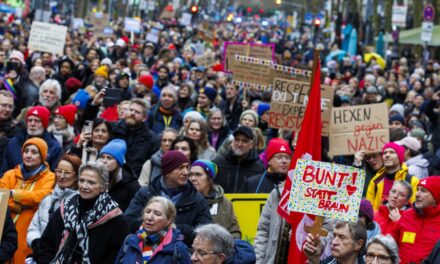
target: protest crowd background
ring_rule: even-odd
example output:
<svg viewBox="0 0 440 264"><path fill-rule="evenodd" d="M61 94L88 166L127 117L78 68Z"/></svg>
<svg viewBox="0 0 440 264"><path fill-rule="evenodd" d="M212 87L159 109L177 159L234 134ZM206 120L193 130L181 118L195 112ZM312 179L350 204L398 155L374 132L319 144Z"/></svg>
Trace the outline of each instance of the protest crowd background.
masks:
<svg viewBox="0 0 440 264"><path fill-rule="evenodd" d="M95 9L84 18L76 18L62 11L69 7L55 4L50 11L20 9L20 13L0 12L0 168L0 223L4 219L0 248L0 262L22 263L440 263L440 176L440 144L440 60L411 46L384 45L383 34L371 47L352 36L357 32L348 21L344 26L343 39L336 39L312 23L306 31L290 28L286 21L262 21L260 17L246 16L237 21L238 12L212 19L195 5L183 11L168 4L142 17L112 17ZM331 212L351 211L345 215L326 216L320 224L329 234L305 231L304 226L319 222L313 215L298 223L280 212L286 192L291 206L309 207L307 201L297 197L303 190L297 185L300 180L328 184L329 190L308 189L309 195L322 201L317 208ZM260 200L253 215L245 215L252 206L245 203L237 207L241 197ZM343 182L331 192L336 176L345 174L353 185ZM292 169L304 168L307 157L315 161L296 179ZM341 190L353 198L346 207L338 195ZM321 174L306 170L311 167L322 168ZM340 174L324 173L325 165Z"/></svg>

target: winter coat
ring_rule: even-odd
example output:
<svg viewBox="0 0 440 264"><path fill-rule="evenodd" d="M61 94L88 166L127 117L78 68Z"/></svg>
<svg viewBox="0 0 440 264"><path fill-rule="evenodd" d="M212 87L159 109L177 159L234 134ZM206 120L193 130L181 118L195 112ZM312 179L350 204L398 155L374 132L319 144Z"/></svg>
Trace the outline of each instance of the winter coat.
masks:
<svg viewBox="0 0 440 264"><path fill-rule="evenodd" d="M179 231L170 228L163 240L154 251L148 263L154 264L155 263L178 263L180 264L191 263L190 254L188 247L183 242L179 236L181 236ZM142 252L143 243L137 234L132 234L127 236L120 250L116 259L115 264L123 263L124 264L143 263Z"/></svg>
<svg viewBox="0 0 440 264"><path fill-rule="evenodd" d="M144 164L138 180L140 186L148 186L150 182L151 182L162 175L161 160L164 153L162 149L159 149L156 153L152 155L151 159L147 160Z"/></svg>
<svg viewBox="0 0 440 264"><path fill-rule="evenodd" d="M122 120L115 125L112 130L114 137L124 139L127 145L126 160L126 164L133 169L137 179L141 171L143 164L159 149L160 145L160 141L157 135L149 129L145 123L140 124L132 130L127 127L124 120Z"/></svg>
<svg viewBox="0 0 440 264"><path fill-rule="evenodd" d="M136 178L132 169L125 164L122 167L122 174L120 179L117 179L117 181L114 185L110 186L108 192L112 199L118 203L120 209L124 212L129 205L131 200L140 187L140 186Z"/></svg>
<svg viewBox="0 0 440 264"><path fill-rule="evenodd" d="M214 146L212 139L213 141L213 132L211 131L208 132L208 141L209 141L211 146L217 151L230 134L231 133L228 126L222 126L220 130L218 132L218 138L216 143Z"/></svg>
<svg viewBox="0 0 440 264"><path fill-rule="evenodd" d="M210 213L213 219L213 223L219 224L228 230L235 239L241 239L241 233L239 224L231 202L224 196L224 191L222 187L218 185L213 185L213 189L208 195L205 199L206 199L210 208Z"/></svg>
<svg viewBox="0 0 440 264"><path fill-rule="evenodd" d="M13 196L9 198L8 206L11 211L11 215L14 220L16 229L18 234L18 248L14 256L14 263L24 263L25 257L33 251L28 246L26 242L26 237L28 229L34 215L38 208L39 204L45 196L51 193L55 184L55 174L49 170L49 165L45 162L46 168L38 174L32 176L26 180L24 180L19 164L13 169L6 172L0 180L0 188L4 188L9 190L13 190Z"/></svg>
<svg viewBox="0 0 440 264"><path fill-rule="evenodd" d="M366 199L370 201L373 207L373 210L378 210L380 206L384 201L382 199L382 195L384 187L385 170L383 166L376 174L370 182L367 192ZM413 195L410 200L411 202L415 202L415 194L417 190L417 185L419 181L416 176L412 176L408 173L408 169L405 163L403 163L400 170L395 173L394 181L404 180L411 184L413 191Z"/></svg>
<svg viewBox="0 0 440 264"><path fill-rule="evenodd" d="M17 242L18 244L17 236L17 232L14 223L12 219L11 214L9 209L7 209L5 219L0 245L0 263L5 263L10 260L11 260L13 256L17 249Z"/></svg>
<svg viewBox="0 0 440 264"><path fill-rule="evenodd" d="M393 227L394 223L390 218L389 216L390 212L388 206L383 204L379 208L375 213L374 216L374 221L378 223L381 229L381 233L383 234L387 234L391 232L391 228ZM406 207L402 207L403 210L399 210L400 215L401 215L406 211Z"/></svg>
<svg viewBox="0 0 440 264"><path fill-rule="evenodd" d="M186 185L181 188L182 192L180 197L175 204L177 213L175 221L177 228L181 231L184 236L184 242L190 247L195 237L194 228L203 224L212 223L212 218L209 212L209 208L207 203L203 196L196 191L192 184L188 181ZM159 177L152 182L148 187L143 187L139 189L133 198L129 206L125 212L126 219L127 219L133 232L138 229L142 221L142 217L141 212L153 196L166 196L163 186L162 177Z"/></svg>
<svg viewBox="0 0 440 264"><path fill-rule="evenodd" d="M56 185L51 195L46 196L40 203L37 211L33 217L28 229L27 234L27 242L29 247L31 247L33 240L40 239L48 223L50 218L53 214L59 207L61 201L73 195L77 194L77 191L70 189L62 189Z"/></svg>
<svg viewBox="0 0 440 264"><path fill-rule="evenodd" d="M432 137L431 141L434 146L434 149L438 149L440 146L440 114L433 110L438 106L437 101L433 100L429 100L425 110L425 113L431 122L432 126Z"/></svg>
<svg viewBox="0 0 440 264"><path fill-rule="evenodd" d="M399 221L393 226L391 234L397 243L399 250L399 255L401 260L401 264L416 263L420 263L427 257L428 257L437 241L440 240L440 204L435 207L423 208L420 213L416 208L412 208L403 213Z"/></svg>
<svg viewBox="0 0 440 264"><path fill-rule="evenodd" d="M430 164L429 164L428 160L424 159L422 154L420 154L406 161L405 162L408 167L408 174L416 176L419 180L421 180L429 176L429 173L428 168Z"/></svg>
<svg viewBox="0 0 440 264"><path fill-rule="evenodd" d="M178 131L182 126L182 117L180 113L181 112L176 111L174 115L169 116L171 119L168 125L166 125L165 121L166 117L159 111L159 105L161 104L158 104L148 112L148 116L147 121L148 126L152 131L158 135L162 133L166 127L170 127L175 129Z"/></svg>
<svg viewBox="0 0 440 264"><path fill-rule="evenodd" d="M242 187L244 183L246 178L256 174L264 172L265 169L261 161L259 160L258 153L253 148L243 160L239 161L230 149L225 156L217 155L213 162L217 164L218 168L218 175L215 179L215 183L223 187L225 193L237 193Z"/></svg>
<svg viewBox="0 0 440 264"><path fill-rule="evenodd" d="M279 179L275 178L275 174L269 173L266 170L264 173L255 175L250 177L246 178L243 187L240 191L242 193L270 193L273 189L277 188L278 185L285 180L285 177Z"/></svg>
<svg viewBox="0 0 440 264"><path fill-rule="evenodd" d="M129 227L123 215L119 215L93 228L87 230L88 236L88 240L89 256L92 264L108 264L113 263L125 238L129 233ZM59 207L50 219L48 224L41 238L40 245L40 256L36 263L40 264L46 264L50 263L58 251L65 231L63 218Z"/></svg>
<svg viewBox="0 0 440 264"><path fill-rule="evenodd" d="M224 104L223 111L223 112L231 130L235 130L237 127L239 123L241 114L243 110L242 104L242 100L244 100L240 97L237 97L233 104L231 105L229 100L226 100Z"/></svg>
<svg viewBox="0 0 440 264"><path fill-rule="evenodd" d="M215 158L216 154L216 152L214 148L209 145L208 146L206 149L202 150L199 149L197 157L199 159L209 160L213 160Z"/></svg>
<svg viewBox="0 0 440 264"><path fill-rule="evenodd" d="M5 153L3 160L2 165L0 169L0 175L13 168L18 164L22 163L22 156L21 149L25 141L30 138L27 133L26 129L23 129L14 137L10 140L6 148ZM56 139L51 134L46 131L45 130L42 139L44 139L48 146L48 151L46 160L50 166L50 170L54 171L59 159L63 153L60 145Z"/></svg>

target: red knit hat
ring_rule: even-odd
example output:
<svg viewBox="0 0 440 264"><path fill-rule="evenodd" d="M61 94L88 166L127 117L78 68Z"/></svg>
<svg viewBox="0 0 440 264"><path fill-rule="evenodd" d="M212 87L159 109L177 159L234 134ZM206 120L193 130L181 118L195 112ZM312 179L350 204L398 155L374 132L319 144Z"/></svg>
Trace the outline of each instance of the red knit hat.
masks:
<svg viewBox="0 0 440 264"><path fill-rule="evenodd" d="M418 186L421 186L429 190L429 191L433 196L437 203L440 204L440 176L430 176L424 179L419 182Z"/></svg>
<svg viewBox="0 0 440 264"><path fill-rule="evenodd" d="M280 153L285 153L289 155L291 155L291 151L288 142L283 139L279 138L274 138L269 141L266 151L267 157L268 162L275 154Z"/></svg>
<svg viewBox="0 0 440 264"><path fill-rule="evenodd" d="M138 82L144 85L149 89L151 90L154 84L154 80L152 76L150 75L143 75L138 78Z"/></svg>
<svg viewBox="0 0 440 264"><path fill-rule="evenodd" d="M76 105L70 104L62 106L61 106L56 109L54 113L60 115L64 117L69 125L73 125L73 124L75 121L75 115L77 111L77 109Z"/></svg>
<svg viewBox="0 0 440 264"><path fill-rule="evenodd" d="M222 64L216 64L211 67L214 72L223 72L224 70L224 68Z"/></svg>
<svg viewBox="0 0 440 264"><path fill-rule="evenodd" d="M101 113L100 117L104 119L109 122L115 122L119 121L119 117L117 108L118 106L116 103L115 105L105 108L103 112Z"/></svg>
<svg viewBox="0 0 440 264"><path fill-rule="evenodd" d="M71 77L67 79L64 85L67 90L74 92L81 88L82 84L81 81L74 77Z"/></svg>
<svg viewBox="0 0 440 264"><path fill-rule="evenodd" d="M42 106L35 106L28 110L26 117L26 123L30 115L34 116L39 117L41 121L43 126L45 129L47 128L49 124L50 112L46 107Z"/></svg>
<svg viewBox="0 0 440 264"><path fill-rule="evenodd" d="M403 146L397 145L399 144L392 142L388 142L390 143L385 144L382 149L382 155L384 151L384 150L388 148L390 148L394 150L397 154L399 158L400 163L401 165L404 161L404 156L405 148Z"/></svg>

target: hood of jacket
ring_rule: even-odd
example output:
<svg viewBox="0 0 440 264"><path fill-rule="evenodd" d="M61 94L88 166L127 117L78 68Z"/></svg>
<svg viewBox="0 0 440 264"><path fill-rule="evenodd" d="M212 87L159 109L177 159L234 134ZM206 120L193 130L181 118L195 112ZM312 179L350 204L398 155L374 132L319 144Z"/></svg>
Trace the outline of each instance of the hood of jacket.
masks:
<svg viewBox="0 0 440 264"><path fill-rule="evenodd" d="M211 192L205 198L207 201L209 205L210 205L221 202L224 197L224 192L223 188L219 185L214 184Z"/></svg>
<svg viewBox="0 0 440 264"><path fill-rule="evenodd" d="M157 165L155 166L161 167L161 163L162 157L164 153L162 149L159 149L158 151L151 156L151 160L152 164Z"/></svg>
<svg viewBox="0 0 440 264"><path fill-rule="evenodd" d="M424 159L422 154L420 154L406 161L405 162L407 166L417 166L421 168L428 168L429 164L428 160Z"/></svg>

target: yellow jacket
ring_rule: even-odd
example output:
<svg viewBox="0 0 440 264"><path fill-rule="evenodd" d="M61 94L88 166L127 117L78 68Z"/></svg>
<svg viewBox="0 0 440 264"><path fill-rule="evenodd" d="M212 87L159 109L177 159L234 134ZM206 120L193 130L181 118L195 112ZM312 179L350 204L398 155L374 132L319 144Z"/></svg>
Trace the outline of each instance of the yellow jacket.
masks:
<svg viewBox="0 0 440 264"><path fill-rule="evenodd" d="M368 186L366 197L366 199L370 201L372 205L374 210L378 210L383 201L382 200L382 196L384 185L385 169L386 168L382 167L371 180ZM400 170L396 172L395 177L395 181L404 180L410 183L413 190L413 194L410 200L414 202L415 198L415 194L417 190L417 186L419 182L418 178L414 176L408 175L408 169L405 163L403 163Z"/></svg>

